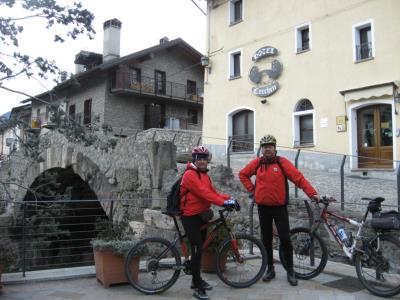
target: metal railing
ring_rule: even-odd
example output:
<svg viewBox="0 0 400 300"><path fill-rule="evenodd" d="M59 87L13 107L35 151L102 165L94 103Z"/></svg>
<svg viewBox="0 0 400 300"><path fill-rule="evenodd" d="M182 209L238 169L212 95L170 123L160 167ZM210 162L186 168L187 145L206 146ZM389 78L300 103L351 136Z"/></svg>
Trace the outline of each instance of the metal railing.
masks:
<svg viewBox="0 0 400 300"><path fill-rule="evenodd" d="M10 239L18 245L19 253L19 261L7 271L22 272L24 277L26 271L94 265L94 261L91 240L96 237L99 231L97 224L103 220L112 219L116 201L120 203L125 200L64 200L40 201L18 201L0 200L0 204L12 205L14 210L14 219L11 225L0 224L1 237ZM103 207L108 208L106 213ZM125 202L123 206L128 206Z"/></svg>
<svg viewBox="0 0 400 300"><path fill-rule="evenodd" d="M132 73L123 71L117 71L117 79L115 83L112 87L112 89L119 89L128 90L140 94L144 94L165 97L194 102L199 103L203 103L203 97L204 89L202 88L188 89L187 85L175 82L167 81L159 81L152 77L141 76L139 81Z"/></svg>
<svg viewBox="0 0 400 300"><path fill-rule="evenodd" d="M254 135L250 134L245 134L247 135L237 135L229 136L228 138L227 159L227 163L228 167L230 167L231 155L233 153L243 153L254 152Z"/></svg>
<svg viewBox="0 0 400 300"><path fill-rule="evenodd" d="M363 189L358 192L363 193L359 198L364 196L372 197L373 194L386 194L386 197L391 199L390 200L392 207L396 207L400 212L400 174L399 161L393 160L367 157L363 156L341 155L340 154L312 151L303 152L299 148L289 156L297 169L300 164L307 165L311 163L306 161L301 161L301 153L312 153L327 156L335 156L335 160L338 160L336 167L334 167L339 175L338 182L335 178L335 183L329 181L329 185L321 185L321 192L331 191L338 188L339 192L335 196L340 202L341 210L345 210L345 205L350 203L352 201L344 200L350 196L355 199L357 199L353 191L349 190L349 183L347 178L365 179L365 176L349 175L352 171L346 170L346 162L348 162L350 158L358 160L359 164L361 163L365 164L366 161L377 162L382 165L387 165L396 163L397 167L396 172L396 187L390 187L390 190L396 191L396 197L392 197L393 193L391 193L387 190L380 191L376 189L373 190ZM300 171L305 172L306 177L314 185L315 180L321 175L317 175L313 179L313 173L318 172L318 169L314 169L309 166L304 169L300 169ZM227 158L227 165L230 169L232 165L232 147L233 141L231 137L228 139ZM297 187L293 184L294 197L298 198L299 196ZM357 169L357 171L367 173L372 171L369 169ZM254 155L256 157L261 155L260 147ZM332 169L330 173L326 171L326 174L333 174ZM334 188L330 186L334 184Z"/></svg>
<svg viewBox="0 0 400 300"><path fill-rule="evenodd" d="M372 43L370 42L366 42L368 43L364 43L357 45L356 46L356 57L357 61L360 60L367 59L371 57L372 57Z"/></svg>

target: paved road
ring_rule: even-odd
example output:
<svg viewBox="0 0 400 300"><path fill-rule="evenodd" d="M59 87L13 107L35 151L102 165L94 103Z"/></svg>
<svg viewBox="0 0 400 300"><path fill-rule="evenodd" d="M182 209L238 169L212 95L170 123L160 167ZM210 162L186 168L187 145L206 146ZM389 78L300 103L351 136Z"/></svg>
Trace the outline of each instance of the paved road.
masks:
<svg viewBox="0 0 400 300"><path fill-rule="evenodd" d="M305 281L299 281L299 286L295 287L290 286L286 280L286 274L280 265L276 263L277 278L269 283L259 282L249 288L243 289L234 289L224 285L215 274L204 274L205 279L215 288L209 293L212 299L226 300L245 299L278 299L315 300L320 299L328 300L333 299L339 300L361 299L359 300L382 299L372 295L362 287L355 276L353 268L342 264L334 263L329 263L326 269L326 273L320 274L316 279ZM104 288L92 277L39 282L31 282L20 284L6 284L4 293L0 298L2 300L80 300L129 300L136 299L140 300L167 299L193 299L192 292L189 288L191 278L183 275L172 288L162 294L150 296L144 295L127 285L121 285ZM400 299L399 295L390 299Z"/></svg>

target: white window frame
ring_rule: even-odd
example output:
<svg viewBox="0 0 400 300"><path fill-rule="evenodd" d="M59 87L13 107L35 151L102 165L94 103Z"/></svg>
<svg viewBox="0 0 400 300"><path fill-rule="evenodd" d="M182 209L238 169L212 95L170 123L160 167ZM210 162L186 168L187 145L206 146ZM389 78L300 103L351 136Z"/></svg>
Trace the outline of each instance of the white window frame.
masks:
<svg viewBox="0 0 400 300"><path fill-rule="evenodd" d="M308 115L312 115L313 121L313 141L312 145L315 146L316 144L316 130L315 109L303 111L293 112L292 115L292 122L293 126L292 130L293 134L293 147L300 147L304 145L310 145L308 144L300 144L300 116Z"/></svg>
<svg viewBox="0 0 400 300"><path fill-rule="evenodd" d="M256 130L256 109L252 107L246 106L239 106L227 112L226 117L226 151L228 150L229 144L229 136L232 136L233 132L233 116L241 111L245 110L249 110L253 112L253 118L254 116L253 123L253 127L254 141L255 145L254 148L254 152L255 154L257 150L256 141L256 135L257 137Z"/></svg>
<svg viewBox="0 0 400 300"><path fill-rule="evenodd" d="M396 105L393 101L393 99L382 99L380 100L374 100L360 101L360 103L355 103L348 106L347 113L349 117L349 132L348 137L350 156L350 167L352 170L357 169L358 165L358 142L357 111L362 108L366 106L370 106L382 104L390 104L392 107L392 117L393 139L393 169L396 169L397 165L396 158L398 154L397 147L398 149L397 134L397 126Z"/></svg>
<svg viewBox="0 0 400 300"><path fill-rule="evenodd" d="M353 45L352 43L353 53L353 62L359 62L372 59L375 57L375 48L374 27L374 21L375 20L372 19L356 24L352 26L352 37ZM360 30L369 26L371 27L371 57L363 59L357 60L356 46L360 44Z"/></svg>
<svg viewBox="0 0 400 300"><path fill-rule="evenodd" d="M312 35L311 22L307 22L300 25L296 26L294 30L295 44L294 50L296 54L297 54L309 51L312 49ZM299 51L298 49L301 48L302 42L302 40L301 31L305 29L308 28L309 32L309 47L308 49Z"/></svg>
<svg viewBox="0 0 400 300"><path fill-rule="evenodd" d="M228 78L229 80L239 78L242 76L243 68L242 60L243 61L242 49L241 48L229 52L228 55ZM234 55L237 55L235 54L240 54L240 72L239 76L234 76Z"/></svg>
<svg viewBox="0 0 400 300"><path fill-rule="evenodd" d="M229 0L228 11L228 25L234 25L238 23L239 23L244 20L244 9L245 3L244 5L245 0L242 0L242 16L241 20L234 21L234 6L235 2L236 2L240 0Z"/></svg>

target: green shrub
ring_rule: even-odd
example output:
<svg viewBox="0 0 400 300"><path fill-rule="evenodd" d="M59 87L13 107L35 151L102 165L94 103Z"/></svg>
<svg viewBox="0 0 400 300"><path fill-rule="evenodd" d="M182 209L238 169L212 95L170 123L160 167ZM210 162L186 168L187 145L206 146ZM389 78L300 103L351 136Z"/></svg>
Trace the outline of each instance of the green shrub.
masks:
<svg viewBox="0 0 400 300"><path fill-rule="evenodd" d="M95 251L106 251L108 250L120 255L126 254L135 244L137 241L135 234L137 233L132 230L126 217L125 217L120 221L101 220L96 224L96 228L99 232L96 239L92 240L91 243ZM143 248L143 253L145 250Z"/></svg>
<svg viewBox="0 0 400 300"><path fill-rule="evenodd" d="M10 239L6 238L0 238L0 264L3 268L3 271L7 269L12 265L16 263L18 259L18 248L17 244L11 241Z"/></svg>
<svg viewBox="0 0 400 300"><path fill-rule="evenodd" d="M115 254L119 255L123 255L125 254L135 245L136 241L132 240L126 241L128 240L107 240L109 241L96 239L91 241L92 246L95 251L111 251Z"/></svg>

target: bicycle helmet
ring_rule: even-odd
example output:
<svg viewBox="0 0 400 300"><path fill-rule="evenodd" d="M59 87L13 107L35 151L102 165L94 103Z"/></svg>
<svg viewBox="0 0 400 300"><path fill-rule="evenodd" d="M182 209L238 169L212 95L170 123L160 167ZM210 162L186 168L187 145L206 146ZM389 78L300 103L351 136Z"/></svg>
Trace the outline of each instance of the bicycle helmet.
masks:
<svg viewBox="0 0 400 300"><path fill-rule="evenodd" d="M201 158L208 158L210 154L207 148L202 145L201 145L193 148L192 153L192 155L193 163L196 159Z"/></svg>
<svg viewBox="0 0 400 300"><path fill-rule="evenodd" d="M276 146L276 138L273 136L269 134L264 136L263 136L260 141L260 145L263 146L263 145L272 144Z"/></svg>

